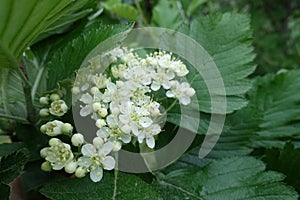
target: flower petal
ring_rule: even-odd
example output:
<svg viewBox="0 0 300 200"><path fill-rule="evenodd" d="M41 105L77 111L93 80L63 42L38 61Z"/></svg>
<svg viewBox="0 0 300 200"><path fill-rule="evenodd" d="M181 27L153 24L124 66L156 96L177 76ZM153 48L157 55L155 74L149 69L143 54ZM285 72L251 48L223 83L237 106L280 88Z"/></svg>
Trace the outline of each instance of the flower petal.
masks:
<svg viewBox="0 0 300 200"><path fill-rule="evenodd" d="M109 154L112 150L113 148L113 144L111 142L107 142L103 144L103 146L99 149L99 153L105 156L105 155Z"/></svg>
<svg viewBox="0 0 300 200"><path fill-rule="evenodd" d="M150 136L151 137L146 138L146 143L149 148L154 148L155 144L155 142L154 137Z"/></svg>
<svg viewBox="0 0 300 200"><path fill-rule="evenodd" d="M91 95L87 93L85 95L84 93L81 97L81 101L86 104L91 104L93 101L93 99Z"/></svg>
<svg viewBox="0 0 300 200"><path fill-rule="evenodd" d="M108 170L112 170L115 166L115 159L111 156L107 156L102 163L104 167L104 169Z"/></svg>
<svg viewBox="0 0 300 200"><path fill-rule="evenodd" d="M96 148L91 144L86 144L84 145L83 145L81 149L81 153L85 156L90 157L96 153Z"/></svg>
<svg viewBox="0 0 300 200"><path fill-rule="evenodd" d="M84 117L92 113L92 107L89 105L87 105L83 107L80 111L80 115L83 117Z"/></svg>
<svg viewBox="0 0 300 200"><path fill-rule="evenodd" d="M98 182L102 179L103 175L103 169L100 167L96 167L95 169L90 172L90 179L94 182Z"/></svg>

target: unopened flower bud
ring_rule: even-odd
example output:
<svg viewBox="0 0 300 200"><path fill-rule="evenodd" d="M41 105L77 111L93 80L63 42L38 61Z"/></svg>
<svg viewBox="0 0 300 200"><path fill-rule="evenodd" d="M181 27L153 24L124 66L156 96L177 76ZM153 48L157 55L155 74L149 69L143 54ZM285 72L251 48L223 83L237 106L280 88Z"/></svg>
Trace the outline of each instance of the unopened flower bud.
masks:
<svg viewBox="0 0 300 200"><path fill-rule="evenodd" d="M40 104L44 105L48 105L49 103L49 98L47 97L41 97L40 100L39 98Z"/></svg>
<svg viewBox="0 0 300 200"><path fill-rule="evenodd" d="M102 108L101 104L97 102L95 103L93 103L93 108L94 112L96 112Z"/></svg>
<svg viewBox="0 0 300 200"><path fill-rule="evenodd" d="M73 129L73 126L72 125L68 123L64 123L62 126L62 130L61 128L62 133L67 135L71 133L72 133Z"/></svg>
<svg viewBox="0 0 300 200"><path fill-rule="evenodd" d="M95 137L93 140L93 145L97 148L99 148L103 145L104 141L101 137Z"/></svg>
<svg viewBox="0 0 300 200"><path fill-rule="evenodd" d="M49 116L49 109L45 108L44 108L40 110L39 113L40 116L43 117Z"/></svg>
<svg viewBox="0 0 300 200"><path fill-rule="evenodd" d="M78 178L81 178L85 176L87 172L87 170L86 169L82 167L78 167L75 172L75 176Z"/></svg>
<svg viewBox="0 0 300 200"><path fill-rule="evenodd" d="M43 158L45 158L47 155L49 147L46 147L40 150L40 156Z"/></svg>
<svg viewBox="0 0 300 200"><path fill-rule="evenodd" d="M57 138L51 138L49 141L49 145L51 146L55 146L61 143L61 142L62 141Z"/></svg>
<svg viewBox="0 0 300 200"><path fill-rule="evenodd" d="M50 99L51 101L55 101L60 100L60 96L58 94L54 93L50 95Z"/></svg>
<svg viewBox="0 0 300 200"><path fill-rule="evenodd" d="M96 122L96 126L99 128L101 128L106 125L106 123L104 119L98 119Z"/></svg>
<svg viewBox="0 0 300 200"><path fill-rule="evenodd" d="M78 164L77 166L77 162L73 161L72 161L68 163L67 163L65 167L64 168L66 173L72 174L73 173L76 171Z"/></svg>
<svg viewBox="0 0 300 200"><path fill-rule="evenodd" d="M71 139L71 141L74 146L81 146L84 142L84 136L82 134L78 133L76 134L74 134Z"/></svg>
<svg viewBox="0 0 300 200"><path fill-rule="evenodd" d="M78 87L74 87L72 88L72 92L75 96L76 95L80 93L80 88Z"/></svg>
<svg viewBox="0 0 300 200"><path fill-rule="evenodd" d="M114 141L112 142L113 146L113 150L112 151L116 152L120 150L122 146L122 143L119 141Z"/></svg>
<svg viewBox="0 0 300 200"><path fill-rule="evenodd" d="M52 171L52 167L50 162L46 161L44 162L43 162L41 166L41 170L46 171L44 172L48 172Z"/></svg>
<svg viewBox="0 0 300 200"><path fill-rule="evenodd" d="M101 108L98 110L98 114L102 117L103 117L103 118L107 116L108 113L106 108Z"/></svg>
<svg viewBox="0 0 300 200"><path fill-rule="evenodd" d="M90 91L91 91L92 94L97 94L95 93L99 92L99 89L96 87L92 87Z"/></svg>

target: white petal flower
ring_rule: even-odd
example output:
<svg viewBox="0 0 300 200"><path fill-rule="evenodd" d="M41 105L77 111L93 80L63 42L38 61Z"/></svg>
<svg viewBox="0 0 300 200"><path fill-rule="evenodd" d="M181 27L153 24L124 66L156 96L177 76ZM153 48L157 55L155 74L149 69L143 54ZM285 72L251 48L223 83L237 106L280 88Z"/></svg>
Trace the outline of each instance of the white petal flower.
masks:
<svg viewBox="0 0 300 200"><path fill-rule="evenodd" d="M66 101L60 100L56 100L51 103L51 107L49 109L50 114L54 115L55 116L62 116L68 111L68 107L65 102Z"/></svg>

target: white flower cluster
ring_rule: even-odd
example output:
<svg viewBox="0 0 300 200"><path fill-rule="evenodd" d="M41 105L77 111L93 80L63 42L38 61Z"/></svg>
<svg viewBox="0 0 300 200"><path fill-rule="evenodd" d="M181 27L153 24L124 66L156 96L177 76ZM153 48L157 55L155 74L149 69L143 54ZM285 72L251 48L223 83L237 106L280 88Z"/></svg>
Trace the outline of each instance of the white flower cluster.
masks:
<svg viewBox="0 0 300 200"><path fill-rule="evenodd" d="M151 95L162 88L167 91L165 96L178 99L180 104L187 105L191 102L191 98L196 92L187 82L181 81L189 72L184 63L179 60L172 57L172 55L164 52L157 52L148 55L143 59L132 51L125 48L116 48L100 58L98 57L90 62L90 66L84 69L85 74L81 74L72 91L76 94L80 94L79 99L84 104L79 114L84 117L90 115L95 120L95 124L99 129L96 134L105 141L113 142L115 151L119 150L123 143L129 143L135 137L139 143L145 142L149 148L155 148L155 136L161 132L161 128L157 119L161 116L160 105ZM110 66L110 71L112 76L108 77L105 73L91 73L92 70L100 69L104 59L106 64Z"/></svg>
<svg viewBox="0 0 300 200"><path fill-rule="evenodd" d="M41 104L46 108L42 108L40 111L40 116L43 117L49 116L49 114L53 115L54 116L58 116L58 117L62 116L68 111L68 107L63 99L62 101L61 98L57 93L52 93L54 94L44 96L40 98L40 104Z"/></svg>
<svg viewBox="0 0 300 200"><path fill-rule="evenodd" d="M178 100L180 104L187 105L191 102L191 97L195 94L195 90L183 79L189 72L185 65L180 60L173 58L172 54L164 52L157 52L150 54L143 58L125 48L117 48L104 55L98 56L91 60L88 67L80 69L72 91L74 95L81 103L80 115L83 117L89 116L95 121L95 125L98 129L92 143L87 143L84 139L83 135L79 133L73 134L73 129L72 125L57 120L51 121L41 126L41 132L53 137L63 134L71 137L71 144L81 151L73 154L71 146L56 138L52 138L49 142L50 147L47 147L41 150L41 156L46 160L42 165L43 171L59 170L64 169L68 173L75 173L75 177L83 177L89 173L92 181L96 182L100 181L103 175L103 170L112 170L115 166L115 159L109 154L119 151L123 145L135 141L146 144L150 148L155 148L155 138L161 131L161 119L164 113L162 113L159 101L156 94L163 94L168 98L174 98ZM45 105L49 105L49 98L52 101L51 106L48 110L52 115L61 116L66 112L67 108L60 98L55 98L51 97L41 97L41 103ZM110 68L105 72L106 67Z"/></svg>
<svg viewBox="0 0 300 200"><path fill-rule="evenodd" d="M67 135L71 137L71 144L75 147L80 148L80 152L74 153L70 145L61 141L60 139L56 138L51 138L49 141L49 147L43 148L40 152L41 157L45 159L45 162L41 165L41 169L45 171L58 170L64 169L66 173L70 174L75 173L75 176L79 178L83 177L90 173L90 177L92 181L97 182L101 180L103 175L103 169L108 170L112 170L115 166L115 159L111 156L107 155L113 150L114 145L110 142L104 142L104 140L99 137L97 137L93 140L93 144L90 144L84 141L84 137L81 133L72 134L73 126L68 123L64 123L58 120L54 120L45 124L41 126L41 131L46 134L50 136L57 136L63 134Z"/></svg>

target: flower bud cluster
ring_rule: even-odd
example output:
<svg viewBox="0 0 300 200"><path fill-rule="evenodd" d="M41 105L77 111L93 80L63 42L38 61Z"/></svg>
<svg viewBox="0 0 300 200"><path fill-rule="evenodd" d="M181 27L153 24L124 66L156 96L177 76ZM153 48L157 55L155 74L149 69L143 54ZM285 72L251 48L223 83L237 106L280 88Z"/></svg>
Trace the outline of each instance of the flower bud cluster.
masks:
<svg viewBox="0 0 300 200"><path fill-rule="evenodd" d="M58 117L62 116L68 111L68 107L65 102L65 101L61 99L60 95L56 93L52 93L52 94L49 95L49 94L40 98L40 104L44 106L43 107L40 111L40 116L43 117L49 116L50 114L54 116L58 116Z"/></svg>

